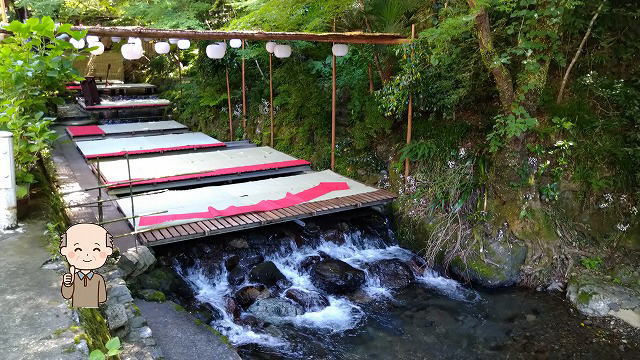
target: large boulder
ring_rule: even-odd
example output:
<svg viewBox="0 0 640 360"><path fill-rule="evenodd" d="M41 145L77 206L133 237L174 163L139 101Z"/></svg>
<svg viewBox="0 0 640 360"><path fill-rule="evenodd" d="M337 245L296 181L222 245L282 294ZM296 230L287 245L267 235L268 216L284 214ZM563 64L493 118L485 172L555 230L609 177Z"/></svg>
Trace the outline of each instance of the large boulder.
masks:
<svg viewBox="0 0 640 360"><path fill-rule="evenodd" d="M286 280L286 277L282 274L274 263L270 261L268 261L259 264L253 267L249 273L249 277L250 281L264 284L268 286L274 286L277 282L282 280Z"/></svg>
<svg viewBox="0 0 640 360"><path fill-rule="evenodd" d="M484 287L493 288L515 285L520 279L520 269L526 259L527 247L512 234L506 224L496 231L492 231L490 225L486 224L486 226L474 228L472 232L477 244L481 244L463 259L458 257L451 262L451 269L454 274Z"/></svg>
<svg viewBox="0 0 640 360"><path fill-rule="evenodd" d="M138 292L145 289L158 290L166 294L173 294L185 298L190 298L194 296L193 291L184 280L177 275L172 269L158 266L149 271L148 271L130 280L129 283L131 289Z"/></svg>
<svg viewBox="0 0 640 360"><path fill-rule="evenodd" d="M304 312L303 308L299 305L287 299L281 298L267 298L258 300L249 307L248 311L257 318L265 322L275 324L281 323L287 320L288 318L303 314Z"/></svg>
<svg viewBox="0 0 640 360"><path fill-rule="evenodd" d="M369 264L367 268L368 272L379 280L381 286L388 289L400 289L414 282L415 278L413 271L406 263L398 259L383 259Z"/></svg>
<svg viewBox="0 0 640 360"><path fill-rule="evenodd" d="M245 268L241 266L237 266L227 273L227 280L230 285L235 286L242 284L244 282L245 278L247 272Z"/></svg>
<svg viewBox="0 0 640 360"><path fill-rule="evenodd" d="M604 279L590 275L583 275L571 278L568 283L566 296L582 314L593 316L603 316L610 315L621 319L635 327L640 328L640 291L627 287L608 282Z"/></svg>
<svg viewBox="0 0 640 360"><path fill-rule="evenodd" d="M291 288L286 290L284 294L285 297L292 300L296 303L300 305L305 311L309 312L318 311L330 305L329 300L324 296L314 291L309 291L295 288Z"/></svg>
<svg viewBox="0 0 640 360"><path fill-rule="evenodd" d="M324 258L314 264L311 270L311 275L313 283L319 288L331 294L344 294L352 292L358 289L365 282L365 272L350 265L346 262L331 258Z"/></svg>

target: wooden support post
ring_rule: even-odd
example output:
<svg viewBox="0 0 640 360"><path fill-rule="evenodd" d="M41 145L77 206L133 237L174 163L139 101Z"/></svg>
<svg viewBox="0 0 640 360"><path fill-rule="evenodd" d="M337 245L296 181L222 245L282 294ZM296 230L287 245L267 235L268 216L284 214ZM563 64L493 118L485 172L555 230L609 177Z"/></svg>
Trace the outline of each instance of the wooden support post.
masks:
<svg viewBox="0 0 640 360"><path fill-rule="evenodd" d="M273 79L272 60L273 54L269 52L269 71L270 81L269 79L270 85L270 146L274 148L274 120L273 97Z"/></svg>
<svg viewBox="0 0 640 360"><path fill-rule="evenodd" d="M412 132L413 110L412 97L412 92L409 93L408 112L407 132L406 139L406 143L408 146L411 142ZM405 169L404 173L405 183L410 173L410 165L408 157L405 161ZM413 40L415 37L415 26L416 25L412 24L411 29L411 39ZM413 56L414 52L412 48L411 58Z"/></svg>
<svg viewBox="0 0 640 360"><path fill-rule="evenodd" d="M335 139L336 131L336 71L336 57L334 54L332 57L332 104L331 137L331 170L335 170L335 155L336 137Z"/></svg>
<svg viewBox="0 0 640 360"><path fill-rule="evenodd" d="M0 0L0 5L1 19L3 23L8 23L8 18L6 12L5 0Z"/></svg>
<svg viewBox="0 0 640 360"><path fill-rule="evenodd" d="M241 65L242 89L242 117L243 137L244 140L247 136L247 116L246 118L247 110L246 96L245 73L245 58L243 53ZM245 48L245 42L246 41L242 40L242 50L246 49Z"/></svg>
<svg viewBox="0 0 640 360"><path fill-rule="evenodd" d="M233 126L232 116L231 95L230 89L229 74L229 70L227 65L226 70L226 82L228 99L229 127L229 140L233 142Z"/></svg>
<svg viewBox="0 0 640 360"><path fill-rule="evenodd" d="M133 221L132 221L134 233L136 230L134 203L132 188L132 183L131 170L129 157L129 153L127 152L126 151L125 155L127 166L128 173L129 189L129 193L131 205L131 213ZM138 251L138 244L137 237L138 236L134 237L136 251Z"/></svg>
<svg viewBox="0 0 640 360"><path fill-rule="evenodd" d="M103 222L103 209L102 192L102 188L98 188L98 194L97 198L98 204L98 222ZM100 158L99 156L96 160L96 169L98 181L99 185L101 180L100 163Z"/></svg>

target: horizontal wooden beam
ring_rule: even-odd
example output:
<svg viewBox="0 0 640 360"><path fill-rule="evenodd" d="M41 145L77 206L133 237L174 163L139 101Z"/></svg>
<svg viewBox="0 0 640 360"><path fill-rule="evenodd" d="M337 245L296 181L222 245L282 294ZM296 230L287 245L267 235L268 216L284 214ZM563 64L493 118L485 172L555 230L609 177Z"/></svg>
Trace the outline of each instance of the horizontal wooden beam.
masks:
<svg viewBox="0 0 640 360"><path fill-rule="evenodd" d="M135 37L157 39L165 39L174 38L196 40L207 40L216 41L234 39L265 41L302 41L347 43L354 44L370 44L395 45L409 43L411 40L398 34L353 32L341 33L317 33L283 32L243 31L219 31L172 29L156 29L140 27L113 27L91 26L75 26L71 28L78 31L86 30L90 35L124 37Z"/></svg>

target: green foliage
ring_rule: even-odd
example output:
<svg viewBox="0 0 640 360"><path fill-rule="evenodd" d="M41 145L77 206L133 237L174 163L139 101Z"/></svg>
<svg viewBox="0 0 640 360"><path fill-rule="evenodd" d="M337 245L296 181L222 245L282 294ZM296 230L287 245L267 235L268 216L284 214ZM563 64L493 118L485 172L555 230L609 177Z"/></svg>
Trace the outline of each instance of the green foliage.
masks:
<svg viewBox="0 0 640 360"><path fill-rule="evenodd" d="M580 260L581 264L586 268L590 270L597 270L603 263L603 259L600 257L597 256L593 257L585 257Z"/></svg>
<svg viewBox="0 0 640 360"><path fill-rule="evenodd" d="M44 118L44 113L48 111L61 99L57 97L62 90L66 82L81 79L72 65L78 55L72 45L65 41L57 39L56 36L65 33L77 39L82 38L85 34L81 32L71 31L69 24L61 25L56 29L52 19L44 16L42 19L32 18L23 23L14 21L4 28L14 33L0 44L0 129L11 131L14 135L14 152L16 167L16 178L20 197L27 196L30 185L36 181L33 171L38 162L56 136L50 129L51 120Z"/></svg>
<svg viewBox="0 0 640 360"><path fill-rule="evenodd" d="M495 123L493 127L493 131L487 135L487 139L489 142L489 150L492 152L496 152L507 142L513 138L521 136L526 132L535 128L539 124L536 118L531 116L523 106L515 106L510 113L496 115L494 119Z"/></svg>
<svg viewBox="0 0 640 360"><path fill-rule="evenodd" d="M93 350L89 355L89 360L104 360L111 357L116 357L121 351L121 343L119 337L115 337L110 339L105 343L105 347L107 351L106 353L99 349Z"/></svg>

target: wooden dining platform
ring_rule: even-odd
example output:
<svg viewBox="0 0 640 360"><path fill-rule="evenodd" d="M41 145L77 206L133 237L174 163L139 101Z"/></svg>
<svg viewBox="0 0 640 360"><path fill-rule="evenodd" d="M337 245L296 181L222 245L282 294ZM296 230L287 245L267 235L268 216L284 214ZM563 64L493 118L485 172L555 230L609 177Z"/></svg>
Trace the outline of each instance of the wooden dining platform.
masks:
<svg viewBox="0 0 640 360"><path fill-rule="evenodd" d="M142 231L137 234L140 243L149 246L155 246L233 232L274 224L317 216L347 211L364 207L370 207L388 204L397 196L385 190L377 190L372 192L352 195L325 200L304 203L285 208L270 211L256 212L196 221L189 223Z"/></svg>

